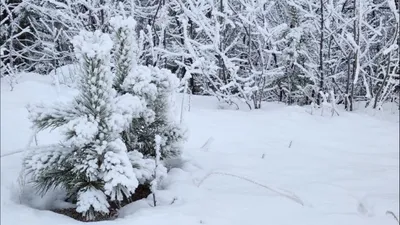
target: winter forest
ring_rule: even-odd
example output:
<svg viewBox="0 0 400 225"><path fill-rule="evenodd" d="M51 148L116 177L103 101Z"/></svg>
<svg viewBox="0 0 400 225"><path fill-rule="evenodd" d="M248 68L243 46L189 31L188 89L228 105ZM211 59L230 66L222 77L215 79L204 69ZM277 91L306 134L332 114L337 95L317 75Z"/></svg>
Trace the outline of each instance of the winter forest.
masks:
<svg viewBox="0 0 400 225"><path fill-rule="evenodd" d="M77 224L81 221L108 224L175 224L215 224L222 225L249 224L361 225L399 224L399 175L400 35L400 0L0 0L1 146L1 223L7 225Z"/></svg>

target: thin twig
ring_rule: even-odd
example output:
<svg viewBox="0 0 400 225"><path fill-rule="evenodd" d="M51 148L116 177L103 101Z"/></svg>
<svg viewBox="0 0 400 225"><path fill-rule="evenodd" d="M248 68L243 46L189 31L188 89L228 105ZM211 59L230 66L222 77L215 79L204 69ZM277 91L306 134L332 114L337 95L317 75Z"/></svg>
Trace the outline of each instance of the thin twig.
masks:
<svg viewBox="0 0 400 225"><path fill-rule="evenodd" d="M25 151L25 149L20 149L18 150L17 150L7 153L2 154L0 157L1 158L9 156L16 154L21 153Z"/></svg>
<svg viewBox="0 0 400 225"><path fill-rule="evenodd" d="M199 182L197 186L200 187L203 182L208 178L213 175L223 175L237 178L242 180L247 181L256 185L267 189L279 195L280 196L287 198L303 206L305 206L304 202L297 196L293 194L291 195L289 195L279 191L267 186L247 178L233 174L222 172L212 172L207 175Z"/></svg>
<svg viewBox="0 0 400 225"><path fill-rule="evenodd" d="M391 211L386 211L386 214L389 214L393 216L396 221L400 224L400 222L396 215Z"/></svg>
<svg viewBox="0 0 400 225"><path fill-rule="evenodd" d="M201 149L208 150L209 150L209 148L211 144L214 140L213 137L210 137L204 144L201 148Z"/></svg>

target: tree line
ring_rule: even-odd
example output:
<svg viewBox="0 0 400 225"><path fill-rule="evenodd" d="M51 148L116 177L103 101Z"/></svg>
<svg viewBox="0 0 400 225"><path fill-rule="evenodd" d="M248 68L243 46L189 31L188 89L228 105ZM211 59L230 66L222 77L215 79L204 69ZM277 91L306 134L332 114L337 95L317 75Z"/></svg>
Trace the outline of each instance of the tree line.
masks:
<svg viewBox="0 0 400 225"><path fill-rule="evenodd" d="M176 75L191 94L211 95L226 103L236 105L244 101L250 109L258 109L264 101L282 101L288 104L310 104L321 105L325 98L338 104L344 104L347 110L353 111L355 101L366 101L365 107L379 108L387 101L399 101L399 44L399 0L174 0L31 0L1 0L0 44L1 60L1 74L13 82L14 75L22 71L29 71L45 74L61 66L76 63L71 42L72 38L82 30L110 32L110 17L121 14L134 17L137 22L136 29L138 64L168 69Z"/></svg>

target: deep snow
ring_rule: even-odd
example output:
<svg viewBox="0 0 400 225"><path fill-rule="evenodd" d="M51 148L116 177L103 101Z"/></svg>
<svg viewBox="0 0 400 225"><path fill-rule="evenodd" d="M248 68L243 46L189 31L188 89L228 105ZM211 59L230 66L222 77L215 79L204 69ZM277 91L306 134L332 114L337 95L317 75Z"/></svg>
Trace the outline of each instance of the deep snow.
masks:
<svg viewBox="0 0 400 225"><path fill-rule="evenodd" d="M163 185L165 189L156 193L161 206L153 208L144 200L128 205L120 211L120 218L114 221L98 222L105 225L114 224L119 225L130 224L150 225L159 224L184 225L199 224L232 225L238 224L305 225L370 225L398 224L391 215L384 214L388 209L399 215L399 126L397 110L388 109L373 116L371 112L347 112L340 110L340 116L331 117L327 111L323 117L317 112L310 116L307 107L287 106L275 103L265 104L262 110L252 111L245 110L218 109L216 100L211 97L192 96L190 110L185 110L184 121L189 129L190 138L185 145L183 162L171 162L181 167L171 170ZM17 181L23 153L9 154L26 147L32 133L27 117L26 104L41 101L68 100L75 94L75 90L62 86L59 91L53 86L51 78L28 74L24 74L12 92L2 80L1 89L1 225L17 225L78 224L82 222L44 210L60 204L55 195L42 198L35 195L29 187L21 188ZM39 133L38 138L39 145L55 143L61 138L56 131ZM208 141L205 148L200 148Z"/></svg>

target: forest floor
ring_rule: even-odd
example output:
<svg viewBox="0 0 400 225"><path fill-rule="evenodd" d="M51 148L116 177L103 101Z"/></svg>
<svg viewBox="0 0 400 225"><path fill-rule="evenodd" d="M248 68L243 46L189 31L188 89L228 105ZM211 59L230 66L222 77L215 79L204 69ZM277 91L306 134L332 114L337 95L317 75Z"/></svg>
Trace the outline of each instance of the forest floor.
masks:
<svg viewBox="0 0 400 225"><path fill-rule="evenodd" d="M175 163L180 167L170 170L169 175L163 182L164 189L157 193L158 207L150 207L151 198L131 203L120 210L118 219L112 221L94 222L106 225L156 225L190 225L195 224L218 225L263 225L267 224L276 225L394 225L398 224L392 215L385 214L389 210L398 216L399 208L399 126L398 111L388 106L385 111L372 113L363 111L349 112L339 109L340 116L332 116L327 112L322 117L320 111L310 115L308 108L267 102L260 111L238 110L218 108L215 98L194 96L190 100L190 110L186 107L184 121L189 130L189 139L185 144L183 161ZM26 104L43 101L68 100L77 92L73 89L62 86L58 92L48 77L24 74L12 92L2 80L1 92L1 225L8 225L70 225L82 223L48 210L60 206L60 197L56 192L42 198L34 193L30 184L21 185L18 181L23 153L10 154L26 148L32 132L27 116ZM42 132L37 136L38 145L56 143L61 139L56 130L52 132ZM178 98L177 107L181 104Z"/></svg>

